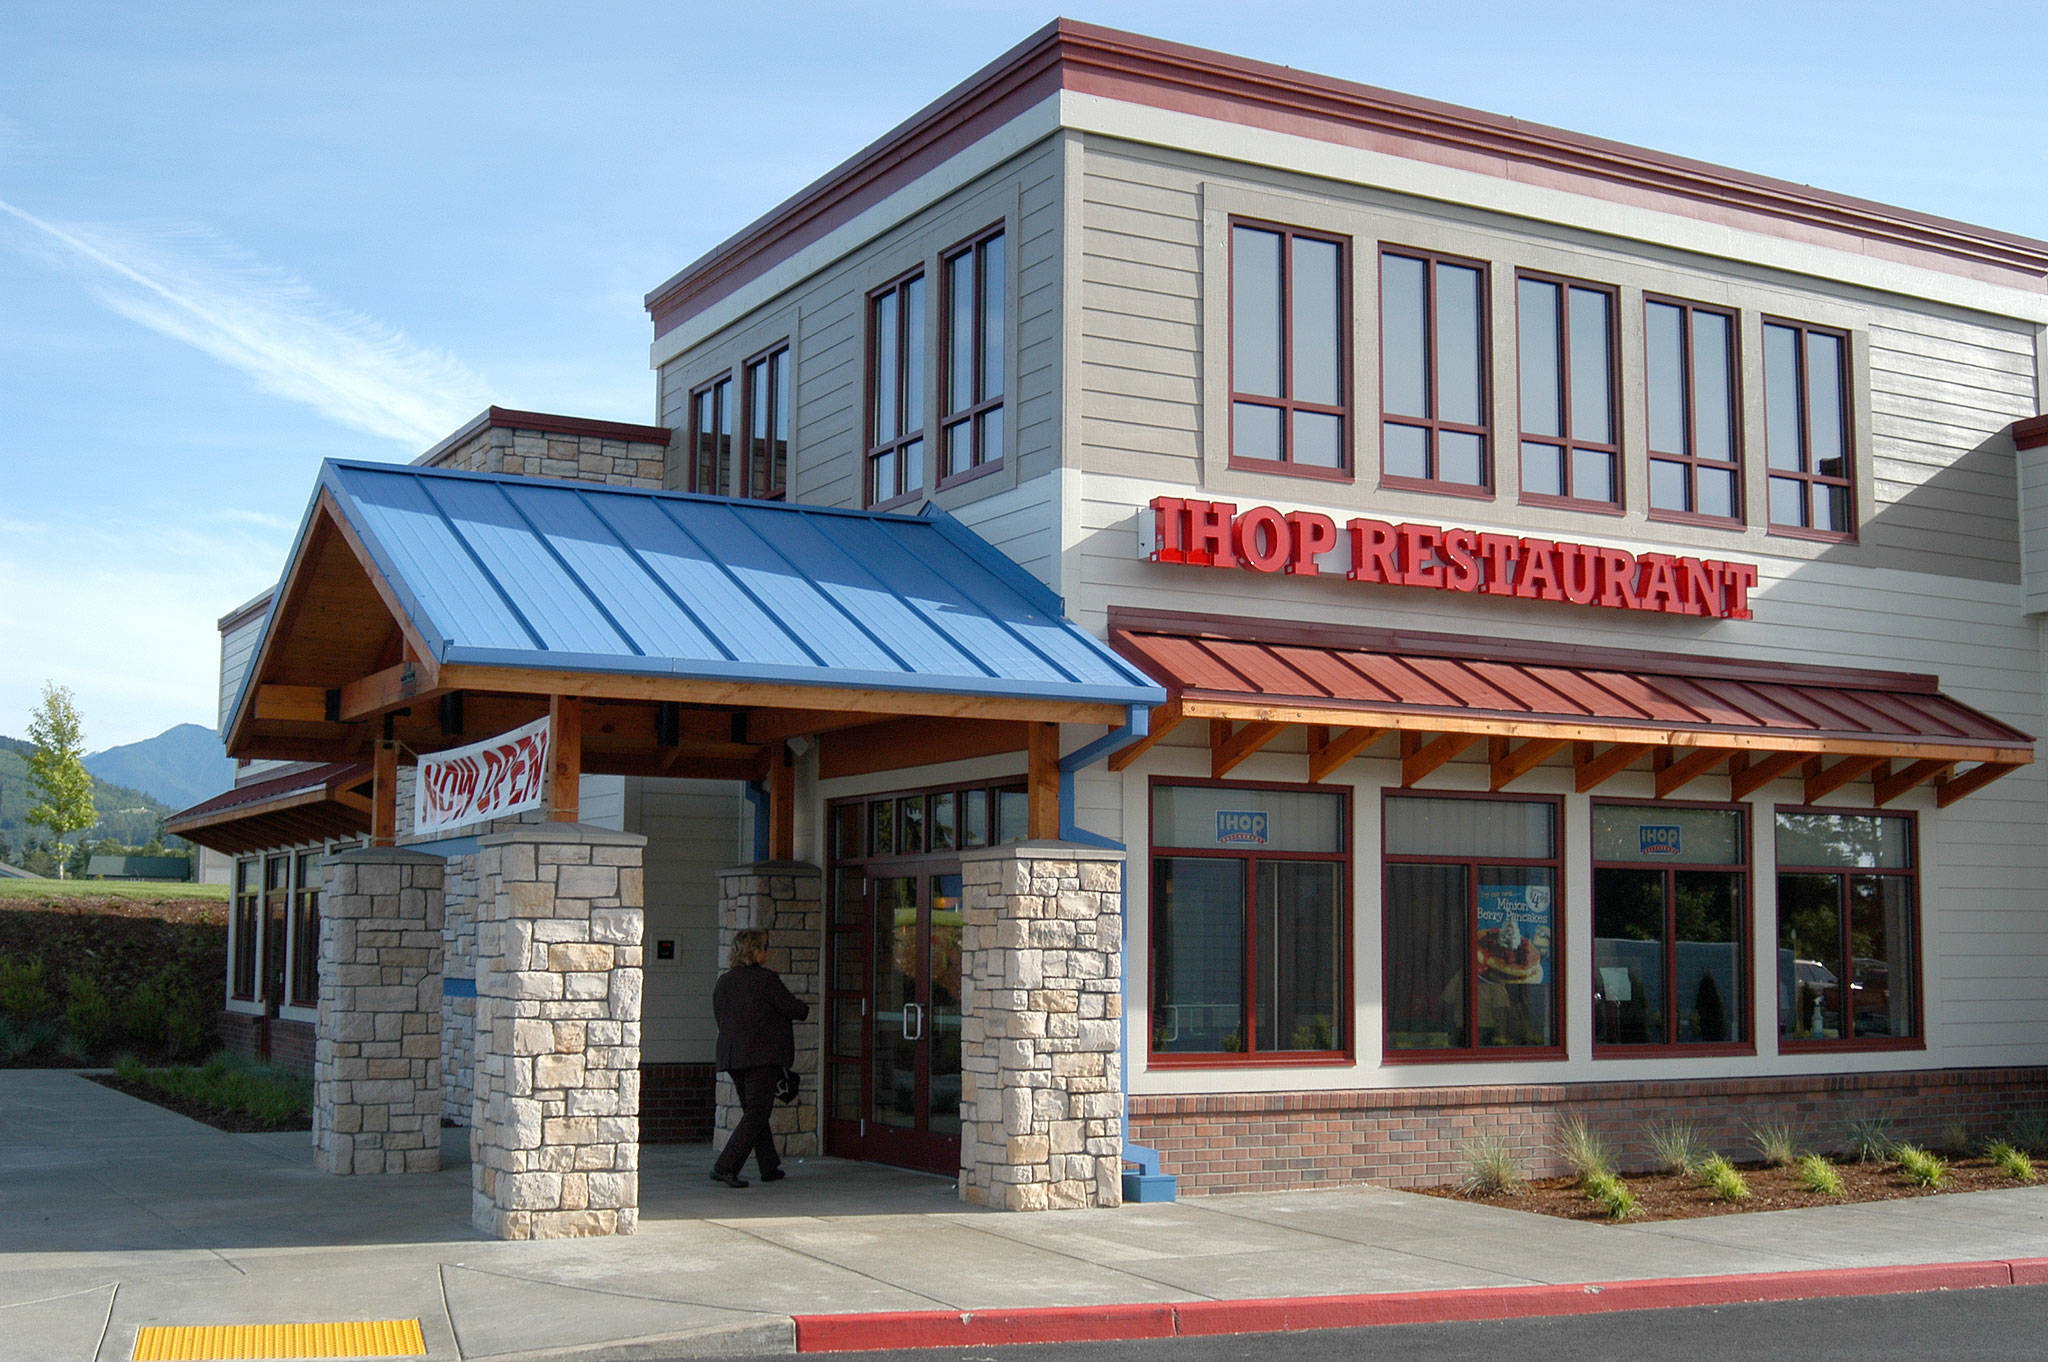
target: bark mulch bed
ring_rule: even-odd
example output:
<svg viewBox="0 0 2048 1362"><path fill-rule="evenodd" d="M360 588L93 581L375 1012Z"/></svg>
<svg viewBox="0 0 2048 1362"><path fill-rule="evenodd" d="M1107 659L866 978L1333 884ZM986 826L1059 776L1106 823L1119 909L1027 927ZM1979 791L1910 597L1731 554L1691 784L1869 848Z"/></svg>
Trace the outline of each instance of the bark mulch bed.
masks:
<svg viewBox="0 0 2048 1362"><path fill-rule="evenodd" d="M2047 1184L2018 1183L1984 1158L1970 1156L1949 1158L1948 1177L1938 1190L1910 1183L1894 1163L1836 1163L1847 1194L1837 1199L1810 1192L1798 1185L1795 1168L1739 1164L1752 1196L1742 1202L1724 1202L1690 1178L1668 1172L1633 1174L1624 1180L1638 1202L1638 1211L1621 1224L1855 1203ZM1584 1221L1607 1221L1606 1215L1581 1191L1575 1178L1533 1180L1514 1193L1480 1195L1449 1187L1429 1189L1427 1194Z"/></svg>
<svg viewBox="0 0 2048 1362"><path fill-rule="evenodd" d="M223 1131L241 1133L309 1132L311 1127L310 1115L280 1123L259 1118L243 1111L227 1109L193 1101L145 1083L131 1083L113 1074L86 1075L106 1087L175 1112Z"/></svg>

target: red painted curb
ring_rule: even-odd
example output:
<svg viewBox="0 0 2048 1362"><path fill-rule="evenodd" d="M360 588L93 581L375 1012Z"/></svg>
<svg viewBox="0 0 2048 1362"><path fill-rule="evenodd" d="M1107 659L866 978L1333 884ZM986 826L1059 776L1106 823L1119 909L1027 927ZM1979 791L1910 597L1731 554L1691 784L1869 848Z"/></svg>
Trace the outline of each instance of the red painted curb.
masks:
<svg viewBox="0 0 2048 1362"><path fill-rule="evenodd" d="M1361 1295L1017 1309L964 1312L930 1311L794 1316L797 1352L842 1352L886 1349L1118 1340L1521 1318L2048 1283L2048 1258L1493 1288L1469 1288Z"/></svg>

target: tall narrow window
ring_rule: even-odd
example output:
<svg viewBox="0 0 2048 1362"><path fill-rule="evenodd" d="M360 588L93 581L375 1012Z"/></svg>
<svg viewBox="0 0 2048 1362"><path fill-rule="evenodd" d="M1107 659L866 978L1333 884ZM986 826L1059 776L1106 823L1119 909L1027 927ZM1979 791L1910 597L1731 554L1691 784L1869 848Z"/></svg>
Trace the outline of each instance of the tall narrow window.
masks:
<svg viewBox="0 0 2048 1362"><path fill-rule="evenodd" d="M866 457L868 505L890 504L921 491L924 485L925 280L921 270L870 294L868 308L869 399Z"/></svg>
<svg viewBox="0 0 2048 1362"><path fill-rule="evenodd" d="M1005 240L999 228L951 251L943 258L943 356L942 361L941 482L1001 463L1004 453L1003 409L1005 340Z"/></svg>
<svg viewBox="0 0 2048 1362"><path fill-rule="evenodd" d="M1891 1044L1918 1036L1917 888L1912 821L1909 817L1810 811L1777 814L1779 1036L1783 1049L1820 1048L1846 1043Z"/></svg>
<svg viewBox="0 0 2048 1362"><path fill-rule="evenodd" d="M1620 502L1619 453L1616 414L1616 313L1614 289L1603 286L1525 275L1517 280L1519 347L1521 493L1526 498L1547 498L1613 507Z"/></svg>
<svg viewBox="0 0 2048 1362"><path fill-rule="evenodd" d="M790 414L790 351L786 342L746 362L744 370L746 408L742 461L745 472L745 496L760 499L782 499L786 494Z"/></svg>
<svg viewBox="0 0 2048 1362"><path fill-rule="evenodd" d="M320 852L305 852L298 855L293 916L291 928L292 956L288 997L294 1006L315 1006L318 999L317 967L319 956L318 942L322 883L322 857Z"/></svg>
<svg viewBox="0 0 2048 1362"><path fill-rule="evenodd" d="M1697 517L1720 522L1741 519L1739 442L1737 432L1735 314L1685 302L1652 299L1646 302L1646 331L1651 513L1663 517Z"/></svg>
<svg viewBox="0 0 2048 1362"><path fill-rule="evenodd" d="M729 495L731 490L732 434L733 427L732 380L729 374L694 391L692 395L691 429L693 433L689 491L714 495Z"/></svg>
<svg viewBox="0 0 2048 1362"><path fill-rule="evenodd" d="M1732 1045L1749 1040L1747 840L1742 809L1682 806L1598 804L1593 809L1594 1039L1596 1046L1628 1051L1651 1047Z"/></svg>
<svg viewBox="0 0 2048 1362"><path fill-rule="evenodd" d="M1294 471L1343 474L1350 469L1347 376L1349 350L1347 241L1276 226L1233 224L1231 253L1232 403L1231 454L1233 462L1283 466Z"/></svg>
<svg viewBox="0 0 2048 1362"><path fill-rule="evenodd" d="M1487 376L1486 272L1482 264L1389 250L1381 256L1383 476L1398 483L1426 483L1445 490L1490 489Z"/></svg>
<svg viewBox="0 0 2048 1362"><path fill-rule="evenodd" d="M257 997L258 952L262 911L262 861L260 857L241 860L236 866L236 888L232 926L232 970L230 980L230 995L239 1000L253 1000Z"/></svg>
<svg viewBox="0 0 2048 1362"><path fill-rule="evenodd" d="M1766 445L1769 468L1769 518L1772 529L1802 530L1832 536L1853 532L1853 492L1847 374L1847 338L1844 333L1791 322L1767 321L1764 326Z"/></svg>

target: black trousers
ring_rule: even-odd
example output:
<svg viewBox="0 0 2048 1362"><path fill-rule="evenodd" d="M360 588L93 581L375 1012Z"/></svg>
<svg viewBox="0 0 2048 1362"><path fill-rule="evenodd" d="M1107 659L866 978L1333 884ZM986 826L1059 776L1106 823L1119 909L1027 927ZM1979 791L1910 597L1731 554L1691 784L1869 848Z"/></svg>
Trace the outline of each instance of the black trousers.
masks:
<svg viewBox="0 0 2048 1362"><path fill-rule="evenodd" d="M771 1123L776 1087L781 1074L781 1066L766 1065L728 1071L741 1101L742 1117L714 1164L714 1171L722 1175L737 1175L742 1169L749 1154L753 1153L761 1174L765 1176L779 1168L780 1158L775 1146Z"/></svg>

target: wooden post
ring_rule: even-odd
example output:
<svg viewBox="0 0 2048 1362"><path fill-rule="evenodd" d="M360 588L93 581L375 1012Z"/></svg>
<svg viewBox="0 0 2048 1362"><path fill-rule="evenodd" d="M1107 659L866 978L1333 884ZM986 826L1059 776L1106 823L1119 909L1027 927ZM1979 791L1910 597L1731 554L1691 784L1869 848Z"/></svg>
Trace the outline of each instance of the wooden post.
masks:
<svg viewBox="0 0 2048 1362"><path fill-rule="evenodd" d="M580 697L556 695L550 698L551 752L551 768L549 774L549 817L551 821L573 823L580 820L579 798L582 745L582 710Z"/></svg>
<svg viewBox="0 0 2048 1362"><path fill-rule="evenodd" d="M395 845L397 828L396 792L398 759L398 743L388 738L376 742L373 761L373 789L371 803L371 841L374 846L387 847Z"/></svg>
<svg viewBox="0 0 2048 1362"><path fill-rule="evenodd" d="M777 743L768 758L769 836L769 859L777 861L794 860L794 768L786 743Z"/></svg>
<svg viewBox="0 0 2048 1362"><path fill-rule="evenodd" d="M1028 836L1034 840L1059 840L1061 827L1059 755L1059 726L1055 723L1032 722L1027 728L1028 772Z"/></svg>

